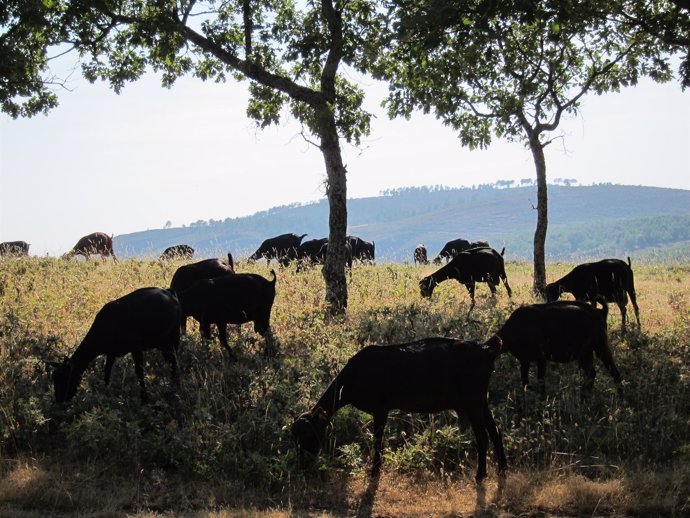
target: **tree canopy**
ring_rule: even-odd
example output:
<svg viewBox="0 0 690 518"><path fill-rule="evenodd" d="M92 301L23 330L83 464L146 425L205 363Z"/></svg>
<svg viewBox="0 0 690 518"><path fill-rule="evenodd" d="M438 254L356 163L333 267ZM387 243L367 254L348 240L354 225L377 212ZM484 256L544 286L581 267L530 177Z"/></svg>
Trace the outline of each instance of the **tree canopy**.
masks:
<svg viewBox="0 0 690 518"><path fill-rule="evenodd" d="M627 2L517 2L513 3L463 1L439 3L435 0L402 0L392 5L390 12L392 39L375 70L382 77L390 81L390 94L386 102L391 116L401 115L409 117L416 108L431 113L458 132L462 144L471 148L486 148L495 137L522 142L531 150L535 164L538 191L537 224L534 240L534 288L540 292L546 283L544 251L548 221L545 148L551 141L563 117L578 113L583 96L589 92L600 94L636 84L641 76L648 76L658 81L669 81L673 76L669 58L673 47L630 22Z"/></svg>

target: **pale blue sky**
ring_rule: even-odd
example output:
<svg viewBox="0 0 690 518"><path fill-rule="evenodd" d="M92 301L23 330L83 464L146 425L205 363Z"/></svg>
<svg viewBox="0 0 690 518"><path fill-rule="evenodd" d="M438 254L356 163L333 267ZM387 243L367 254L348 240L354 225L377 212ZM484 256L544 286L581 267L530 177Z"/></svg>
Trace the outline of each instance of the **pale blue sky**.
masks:
<svg viewBox="0 0 690 518"><path fill-rule="evenodd" d="M175 227L201 219L221 219L249 214L278 205L322 199L325 174L321 153L301 139L299 125L287 120L277 127L259 131L246 116L246 83L207 84L192 78L182 79L172 90L162 89L154 76L148 76L116 95L103 84L91 85L77 77L70 83L72 91L60 93L60 106L47 116L16 120L0 115L0 241L23 240L31 243L31 255L58 255L71 248L80 236L96 231L119 234L161 227L170 219ZM659 85L646 81L619 94L586 97L581 115L561 125L565 138L547 147L547 173L550 178L575 178L582 184L605 182L690 189L690 93L682 93L677 82ZM371 135L358 150L344 143L344 155L348 170L348 197L375 196L387 188L437 184L464 186L510 179L535 178L531 154L519 144L498 142L487 150L464 150L453 132L429 116L418 115L409 120L389 121L379 104L387 88L364 79L368 108L376 114Z"/></svg>

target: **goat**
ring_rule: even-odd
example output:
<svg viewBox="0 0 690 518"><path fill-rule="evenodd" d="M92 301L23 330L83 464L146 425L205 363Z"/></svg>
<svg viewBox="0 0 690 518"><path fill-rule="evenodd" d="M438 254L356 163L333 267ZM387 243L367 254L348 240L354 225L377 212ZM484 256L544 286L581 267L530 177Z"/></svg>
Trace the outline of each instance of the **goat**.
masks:
<svg viewBox="0 0 690 518"><path fill-rule="evenodd" d="M464 239L460 238L458 239L452 240L446 243L435 259L433 261L434 264L440 264L444 258L447 262L451 260L459 253L470 248L471 246L470 242Z"/></svg>
<svg viewBox="0 0 690 518"><path fill-rule="evenodd" d="M302 243L298 249L297 262L297 271L301 271L307 265L325 264L326 258L328 251L328 238L320 238L307 241ZM352 269L353 255L350 240L346 239L345 243L346 263L347 268Z"/></svg>
<svg viewBox="0 0 690 518"><path fill-rule="evenodd" d="M92 325L79 346L69 358L65 357L63 362L48 362L54 367L53 378L55 399L57 403L67 403L73 398L80 383L83 373L93 359L101 355L106 355L104 378L105 385L109 384L112 368L116 358L130 353L134 361L135 371L140 384L142 401L147 402L148 398L144 381L143 364L143 351L152 348L160 349L164 358L171 366L172 378L177 383L177 365L175 353L179 343L180 304L174 293L168 290L153 287L139 289L104 305L97 314Z"/></svg>
<svg viewBox="0 0 690 518"><path fill-rule="evenodd" d="M308 234L299 235L288 233L264 240L257 250L248 258L249 262L264 258L267 260L267 266L271 259L276 259L281 266L287 266L293 260L297 260L297 251L303 238Z"/></svg>
<svg viewBox="0 0 690 518"><path fill-rule="evenodd" d="M614 362L608 342L606 320L608 310L606 305L600 310L584 302L578 301L559 301L550 303L526 305L515 310L495 334L503 341L502 352L509 352L517 358L520 364L523 389L528 386L530 362L537 362L537 377L541 393L545 397L545 387L544 380L547 360L562 363L577 361L585 376L583 396L591 391L596 373L593 364L594 353L601 360L616 384L620 385L621 377Z"/></svg>
<svg viewBox="0 0 690 518"><path fill-rule="evenodd" d="M181 304L183 319L190 315L199 322L202 335L205 339L210 339L210 325L215 324L218 330L220 342L232 358L234 354L230 348L227 339L226 324L240 324L253 321L255 331L268 339L270 324L270 316L275 296L276 275L274 270L270 270L274 278L270 281L259 275L250 273L230 274L210 279L200 280L187 289L177 293Z"/></svg>
<svg viewBox="0 0 690 518"><path fill-rule="evenodd" d="M96 232L80 238L72 250L66 253L64 257L73 257L76 255L82 255L88 260L92 254L99 254L102 259L111 256L113 260L117 261L113 248L113 238L102 232Z"/></svg>
<svg viewBox="0 0 690 518"><path fill-rule="evenodd" d="M424 244L418 244L414 251L413 256L415 264L421 264L425 265L429 263L427 256L427 250Z"/></svg>
<svg viewBox="0 0 690 518"><path fill-rule="evenodd" d="M0 256L10 256L17 257L28 256L30 244L26 243L25 241L12 241L8 242L4 242L0 243Z"/></svg>
<svg viewBox="0 0 690 518"><path fill-rule="evenodd" d="M183 244L167 247L163 252L160 257L161 260L184 259L191 259L194 254L194 248L188 245Z"/></svg>
<svg viewBox="0 0 690 518"><path fill-rule="evenodd" d="M413 342L396 345L375 345L366 347L351 357L310 411L301 414L291 426L292 433L300 449L316 456L323 443L327 425L339 409L349 404L373 416L374 446L373 473L379 472L382 463L383 435L389 411L399 409L404 411L429 413L453 410L470 421L476 439L478 454L477 483L486 477L487 434L491 439L497 456L499 473L503 473L507 465L502 442L502 435L494 420L487 401L488 386L495 359L500 349L500 339L496 338L484 345L445 338L427 338Z"/></svg>
<svg viewBox="0 0 690 518"><path fill-rule="evenodd" d="M226 264L219 259L208 259L185 265L180 266L175 272L171 281L170 289L178 293L187 289L200 280L214 278L234 273L234 263L231 253L228 253L228 263ZM186 334L186 323L187 317L183 314L181 317L180 327L183 334Z"/></svg>
<svg viewBox="0 0 690 518"><path fill-rule="evenodd" d="M475 305L475 282L486 282L494 297L500 279L503 283L510 298L513 295L506 276L503 257L505 248L500 253L490 248L483 247L469 249L456 255L451 261L432 274L424 278L419 282L421 295L427 298L431 297L434 289L439 283L449 279L455 279L466 287L471 297L470 313Z"/></svg>
<svg viewBox="0 0 690 518"><path fill-rule="evenodd" d="M640 326L639 308L637 304L633 273L629 256L628 263L618 259L607 259L596 262L581 264L572 269L569 273L545 287L545 295L547 302L557 301L562 293L571 293L578 300L589 302L595 306L598 301L604 304L614 301L620 309L622 320L622 331L625 332L626 316L626 308L629 295L633 306L638 326Z"/></svg>
<svg viewBox="0 0 690 518"><path fill-rule="evenodd" d="M352 260L357 260L363 263L367 262L373 264L375 259L375 242L368 242L356 236L347 236L346 239L348 244L349 244L352 256Z"/></svg>

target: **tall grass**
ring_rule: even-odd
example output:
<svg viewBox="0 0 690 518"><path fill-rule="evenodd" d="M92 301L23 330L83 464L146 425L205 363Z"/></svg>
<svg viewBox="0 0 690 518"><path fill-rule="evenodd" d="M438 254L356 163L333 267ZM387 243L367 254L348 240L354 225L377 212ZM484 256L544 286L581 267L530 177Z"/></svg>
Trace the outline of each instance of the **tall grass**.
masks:
<svg viewBox="0 0 690 518"><path fill-rule="evenodd" d="M435 334L484 341L519 304L532 303L530 266L513 262L506 265L514 296L510 301L502 287L494 301L483 284L478 286L476 309L468 319L469 298L463 286L449 282L440 285L430 302L419 296L418 280L435 268L390 264L355 267L349 285L349 308L347 316L330 318L325 310L323 281L318 268L298 274L291 268L279 270L272 326L281 353L273 359L263 355L263 340L248 326L230 332L230 342L240 361L230 362L217 342L201 343L197 326L191 326L180 347L181 387L177 392L170 382L168 367L156 350L145 354L151 404L141 405L131 359L117 361L109 388L103 386L103 360L98 360L88 369L75 399L66 410L53 406L49 371L41 359L71 355L103 304L142 286L167 286L178 263L132 260L116 262L31 259L0 260L0 448L2 477L0 499L27 509L47 507L66 510L98 508L96 488L106 479L119 480L127 495L113 494L112 509L137 508L141 502L166 509L231 502L242 507L259 498L279 506L311 506L342 481L360 480L368 466L372 443L368 415L347 407L335 417L327 450L311 467L300 464L287 429L295 415L310 407L350 356L367 344L403 342ZM622 337L618 308L610 307L609 328L614 356L624 380L623 396L619 396L601 364L592 397L580 402L581 374L575 364L547 366L547 401L527 392L527 416L517 420L515 402L521 397L518 364L509 354L499 358L490 386L490 404L502 428L511 471L580 481L606 480L621 484L630 473L648 472L670 477L668 509L688 509L690 440L690 266L634 265L643 330L632 327ZM387 426L384 468L390 474L443 481L465 480L474 470L476 461L471 433L461 431L451 412L425 416L393 412ZM237 269L269 276L266 265L240 263ZM550 279L566 273L573 265L549 265ZM525 505L542 506L543 492ZM348 506L343 500L330 498L328 506ZM199 491L194 499L180 485ZM70 481L70 490L60 489L60 480ZM524 483L515 475L512 491Z"/></svg>

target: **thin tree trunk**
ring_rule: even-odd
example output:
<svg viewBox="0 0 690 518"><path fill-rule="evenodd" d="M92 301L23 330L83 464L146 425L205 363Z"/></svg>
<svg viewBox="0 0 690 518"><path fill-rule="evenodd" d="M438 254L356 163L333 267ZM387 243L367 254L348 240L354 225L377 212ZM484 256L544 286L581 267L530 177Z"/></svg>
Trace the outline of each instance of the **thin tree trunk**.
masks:
<svg viewBox="0 0 690 518"><path fill-rule="evenodd" d="M548 211L547 190L546 165L543 147L537 136L531 136L529 140L529 145L532 152L536 170L537 182L537 223L534 236L533 251L533 264L534 268L533 277L533 289L534 293L543 296L544 290L546 283L545 258L545 245L548 223Z"/></svg>
<svg viewBox="0 0 690 518"><path fill-rule="evenodd" d="M334 115L331 109L327 107L322 109L321 120L321 143L320 147L324 157L327 175L327 183L326 188L329 205L329 239L328 250L323 270L323 274L326 286L326 303L331 314L339 314L345 312L348 300L347 283L345 271L346 255L347 206L346 169L343 163L338 135Z"/></svg>

